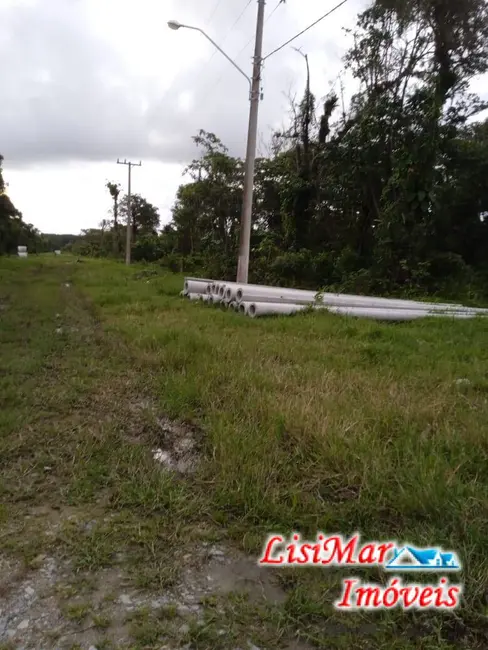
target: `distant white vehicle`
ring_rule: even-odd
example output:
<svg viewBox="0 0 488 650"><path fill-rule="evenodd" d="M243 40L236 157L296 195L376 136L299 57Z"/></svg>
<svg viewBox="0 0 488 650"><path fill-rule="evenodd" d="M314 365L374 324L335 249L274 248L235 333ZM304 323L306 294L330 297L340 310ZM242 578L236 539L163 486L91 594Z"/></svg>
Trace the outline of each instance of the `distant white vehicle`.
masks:
<svg viewBox="0 0 488 650"><path fill-rule="evenodd" d="M60 255L61 253L61 251L60 250L56 250L53 252L57 255Z"/></svg>
<svg viewBox="0 0 488 650"><path fill-rule="evenodd" d="M21 257L26 257L28 256L27 247L25 246L18 246L18 256Z"/></svg>

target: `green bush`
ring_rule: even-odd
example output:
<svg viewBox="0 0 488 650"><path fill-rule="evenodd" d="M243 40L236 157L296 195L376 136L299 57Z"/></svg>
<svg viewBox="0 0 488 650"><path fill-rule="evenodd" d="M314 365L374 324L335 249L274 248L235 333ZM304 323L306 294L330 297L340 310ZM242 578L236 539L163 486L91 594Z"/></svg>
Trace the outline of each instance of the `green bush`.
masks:
<svg viewBox="0 0 488 650"><path fill-rule="evenodd" d="M190 255L186 256L176 253L168 253L159 258L159 263L162 267L166 268L175 273L188 273L201 274L204 268L204 261L200 255Z"/></svg>
<svg viewBox="0 0 488 650"><path fill-rule="evenodd" d="M270 272L278 282L281 282L290 287L302 285L308 285L312 284L316 281L314 263L311 251L305 249L295 252L288 252L278 256L270 265Z"/></svg>
<svg viewBox="0 0 488 650"><path fill-rule="evenodd" d="M139 261L154 262L158 260L163 256L164 252L161 238L156 235L144 235L139 237L132 247L132 259L135 261Z"/></svg>

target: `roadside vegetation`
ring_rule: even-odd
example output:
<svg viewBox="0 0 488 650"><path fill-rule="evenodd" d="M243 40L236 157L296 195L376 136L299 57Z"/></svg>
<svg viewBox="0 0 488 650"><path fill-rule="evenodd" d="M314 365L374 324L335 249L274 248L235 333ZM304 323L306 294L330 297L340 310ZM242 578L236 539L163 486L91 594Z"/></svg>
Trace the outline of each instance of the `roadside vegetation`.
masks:
<svg viewBox="0 0 488 650"><path fill-rule="evenodd" d="M180 299L183 278L150 266L127 268L117 262L40 257L33 260L0 259L1 350L0 435L1 552L23 558L27 569L45 549L71 557L76 567L97 572L125 553L124 564L138 587L162 589L176 579L181 553L204 541L220 541L257 557L269 532L299 530L306 538L320 530L348 535L359 530L365 540L395 539L421 546L439 545L458 552L463 565L464 605L454 614L386 612L340 614L332 610L345 572L328 569L276 570L276 579L287 592L280 609L257 608L247 601L226 599L224 612L235 617L244 632L254 628L256 645L278 648L284 631L323 648L482 648L486 646L488 495L487 381L488 331L485 322L436 319L396 325L361 321L319 313L256 321ZM198 440L199 460L196 475L175 478L154 460L152 451L161 438L153 413L188 423ZM60 511L72 508L79 518L49 534L52 516L36 509L49 506ZM205 635L195 635L194 648L234 648L210 626ZM378 571L361 572L363 579L386 580ZM80 521L97 521L87 534L80 535ZM221 621L213 603L211 621ZM155 642L133 647L159 647Z"/></svg>
<svg viewBox="0 0 488 650"><path fill-rule="evenodd" d="M344 60L344 73L329 81L333 90L322 100L313 91L319 83L312 72L299 96L290 98L290 112L256 165L250 273L250 282L314 288L333 287L352 293L405 294L440 294L461 300L485 298L488 274L486 252L488 245L488 142L487 103L472 92L473 82L488 69L488 8L483 0L375 0L351 26L351 46ZM158 230L153 211L139 196L134 211L134 260L158 261L171 270L230 280L235 278L242 199L243 161L230 153L218 135L201 130L195 135L196 155L175 198L171 223ZM73 252L94 256L123 255L124 198L118 201L117 187L112 183L107 194L107 209L112 202L112 217L71 245ZM352 86L356 92L349 103L346 96ZM303 60L303 70L308 72L308 60Z"/></svg>

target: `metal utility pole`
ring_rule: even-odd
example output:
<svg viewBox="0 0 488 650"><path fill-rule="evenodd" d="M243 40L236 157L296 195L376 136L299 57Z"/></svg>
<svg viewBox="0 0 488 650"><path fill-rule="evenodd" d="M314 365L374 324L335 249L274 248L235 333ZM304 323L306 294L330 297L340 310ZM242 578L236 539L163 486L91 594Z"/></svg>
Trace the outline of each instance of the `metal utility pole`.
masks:
<svg viewBox="0 0 488 650"><path fill-rule="evenodd" d="M263 31L264 21L265 0L258 0L258 6L256 32L251 88L249 120L245 166L245 170L239 248L237 276L236 281L240 283L248 283L248 277L252 213L256 149L259 103L261 96L260 84L261 80Z"/></svg>
<svg viewBox="0 0 488 650"><path fill-rule="evenodd" d="M248 81L250 88L250 108L245 167L243 195L237 277L237 282L248 283L248 277L253 195L258 118L259 102L261 98L260 85L261 80L263 31L264 21L265 0L258 0L258 6L255 45L253 63L253 73L251 78L223 51L213 39L200 28L180 23L174 20L168 22L169 28L173 30L184 28L198 31L210 41L225 57Z"/></svg>
<svg viewBox="0 0 488 650"><path fill-rule="evenodd" d="M121 161L117 158L117 164L128 165L128 207L127 205L128 213L127 221L126 242L126 257L125 259L126 265L130 265L131 261L131 241L132 223L131 200L131 170L133 166L142 166L141 160L139 163L134 163L130 161Z"/></svg>
<svg viewBox="0 0 488 650"><path fill-rule="evenodd" d="M168 21L168 27L173 30L184 28L198 31L210 41L225 57L247 80L250 86L250 108L245 168L245 172L239 248L237 282L244 284L248 282L248 274L250 247L254 176L254 172L256 152L257 130L259 102L261 98L260 87L262 63L271 56L285 47L316 25L348 1L342 0L325 14L294 36L268 54L263 58L262 52L265 0L257 0L258 7L252 79L221 49L213 39L200 28L180 23L174 20ZM275 12L279 5L284 4L287 0L280 0L268 18Z"/></svg>

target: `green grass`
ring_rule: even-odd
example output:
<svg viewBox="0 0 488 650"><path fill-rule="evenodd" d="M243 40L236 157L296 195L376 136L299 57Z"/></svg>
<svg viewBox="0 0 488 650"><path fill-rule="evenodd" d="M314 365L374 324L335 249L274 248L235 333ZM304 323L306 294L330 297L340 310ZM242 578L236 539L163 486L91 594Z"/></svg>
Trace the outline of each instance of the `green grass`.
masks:
<svg viewBox="0 0 488 650"><path fill-rule="evenodd" d="M111 564L117 552L130 549L129 566L143 587L166 586L176 578L169 557L182 542L211 535L232 541L250 553L258 553L268 532L298 530L313 537L318 530L347 534L360 530L364 539L396 539L422 546L440 545L458 551L464 568L465 602L456 615L441 616L431 612L415 617L403 613L339 614L331 607L339 592L337 577L327 570L280 571L289 598L280 612L262 613L264 643L277 643L284 631L297 632L320 647L413 648L484 647L487 624L488 553L488 322L432 320L401 324L381 324L317 313L257 321L180 299L183 276L161 273L149 276L117 263L61 257L54 260L40 259L0 259L0 385L0 516L10 534L0 538L0 548L31 559L51 543L73 558L77 567L92 570ZM182 481L163 475L149 454L159 435L153 416L133 409L144 400L150 400L161 413L192 423L198 431L203 461L196 477ZM77 517L59 529L55 540L29 533L29 524L19 526L19 514L38 504L76 508ZM203 629L190 628L189 638L198 647L215 647L218 622ZM141 622L138 642L152 648L151 629ZM428 624L423 638L409 639L408 629ZM357 634L364 622L374 622L374 634ZM239 620L252 627L245 614L247 605L239 603ZM330 631L339 624L351 629L340 636ZM83 527L90 518L97 521L88 531Z"/></svg>
<svg viewBox="0 0 488 650"><path fill-rule="evenodd" d="M89 603L73 603L66 606L64 613L66 618L77 623L82 623L86 618L91 611L91 607Z"/></svg>

